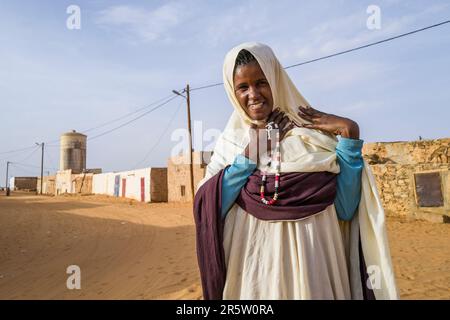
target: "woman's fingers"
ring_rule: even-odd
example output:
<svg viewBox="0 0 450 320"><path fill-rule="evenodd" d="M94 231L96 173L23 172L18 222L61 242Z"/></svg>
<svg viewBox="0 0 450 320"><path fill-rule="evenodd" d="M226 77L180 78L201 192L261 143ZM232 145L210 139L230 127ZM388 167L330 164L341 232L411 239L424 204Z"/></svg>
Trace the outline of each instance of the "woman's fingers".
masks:
<svg viewBox="0 0 450 320"><path fill-rule="evenodd" d="M307 114L302 111L299 111L298 114L300 117L304 119L312 122L314 119L311 115Z"/></svg>
<svg viewBox="0 0 450 320"><path fill-rule="evenodd" d="M280 113L280 109L279 108L275 108L277 109L273 110L269 116L268 120L267 118L267 123L272 122L270 121L274 121L274 118Z"/></svg>
<svg viewBox="0 0 450 320"><path fill-rule="evenodd" d="M304 114L305 114L312 117L320 117L323 113L309 106L303 107L304 106L299 106L298 110Z"/></svg>
<svg viewBox="0 0 450 320"><path fill-rule="evenodd" d="M267 123L271 122L272 120L273 122L273 119L278 113L276 110L274 111L270 114L268 120L267 118Z"/></svg>
<svg viewBox="0 0 450 320"><path fill-rule="evenodd" d="M284 115L282 119L279 123L279 128L283 130L286 125L286 123L287 125L290 121L289 117L285 116Z"/></svg>
<svg viewBox="0 0 450 320"><path fill-rule="evenodd" d="M295 124L291 122L289 122L282 130L280 136L280 141L283 140L283 139L288 132L295 127Z"/></svg>
<svg viewBox="0 0 450 320"><path fill-rule="evenodd" d="M279 112L274 118L273 121L277 124L279 125L284 116L285 116L283 112Z"/></svg>

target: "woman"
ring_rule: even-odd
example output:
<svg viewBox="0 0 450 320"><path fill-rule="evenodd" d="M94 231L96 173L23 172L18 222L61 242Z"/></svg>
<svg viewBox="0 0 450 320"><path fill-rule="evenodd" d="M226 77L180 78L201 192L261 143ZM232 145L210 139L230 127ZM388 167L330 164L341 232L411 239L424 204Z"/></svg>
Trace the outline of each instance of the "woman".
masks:
<svg viewBox="0 0 450 320"><path fill-rule="evenodd" d="M204 299L394 299L398 297L391 263L384 222L384 214L372 175L362 159L358 125L349 119L323 113L311 108L295 87L269 47L258 43L245 43L232 49L225 58L223 73L226 92L235 109L216 145L209 165L195 197L194 212L197 234L197 252ZM335 135L342 136L338 143Z"/></svg>

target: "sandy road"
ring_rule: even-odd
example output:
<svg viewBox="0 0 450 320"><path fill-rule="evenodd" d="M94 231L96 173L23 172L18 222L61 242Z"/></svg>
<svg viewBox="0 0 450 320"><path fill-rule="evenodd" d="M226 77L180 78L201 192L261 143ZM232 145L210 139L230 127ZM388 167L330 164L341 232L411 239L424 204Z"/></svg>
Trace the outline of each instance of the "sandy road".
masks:
<svg viewBox="0 0 450 320"><path fill-rule="evenodd" d="M10 197L0 196L0 299L200 299L201 295L195 250L195 238L191 204L162 203L158 204L144 204L129 200L98 196L77 196L45 197L24 193L15 193ZM412 222L390 218L388 222L388 231L397 281L402 299L450 299L450 224L435 224L419 221ZM70 265L78 265L81 269L81 290L68 290L66 286L66 268Z"/></svg>
<svg viewBox="0 0 450 320"><path fill-rule="evenodd" d="M201 292L195 254L195 241L191 208L189 204L143 204L132 201L95 196L83 197L42 197L16 193L8 199L2 196L0 202L0 299L152 299L181 298L196 299L201 297ZM81 290L68 290L66 286L67 275L66 268L70 265L78 265L81 269Z"/></svg>

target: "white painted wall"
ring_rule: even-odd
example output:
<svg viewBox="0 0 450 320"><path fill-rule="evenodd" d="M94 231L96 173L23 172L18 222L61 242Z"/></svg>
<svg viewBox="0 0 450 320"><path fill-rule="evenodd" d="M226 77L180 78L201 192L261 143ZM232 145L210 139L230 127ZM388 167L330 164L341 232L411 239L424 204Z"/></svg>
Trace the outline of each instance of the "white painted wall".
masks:
<svg viewBox="0 0 450 320"><path fill-rule="evenodd" d="M93 178L92 187L92 192L95 194L114 195L114 178L115 174L113 173L104 173L100 174L94 174Z"/></svg>
<svg viewBox="0 0 450 320"><path fill-rule="evenodd" d="M140 169L128 171L97 174L93 175L93 184L92 189L94 194L104 194L113 196L114 194L115 176L120 175L119 188L119 197L122 197L122 192L123 188L122 181L124 179L126 180L125 193L124 197L141 201L141 178L144 178L144 186L145 202L151 202L150 186L151 168L143 168L145 169Z"/></svg>
<svg viewBox="0 0 450 320"><path fill-rule="evenodd" d="M72 183L72 178L71 180L72 174L70 169L68 170L58 171L56 175L56 183L55 181L56 187L56 193L57 195L67 193L72 193L73 188Z"/></svg>

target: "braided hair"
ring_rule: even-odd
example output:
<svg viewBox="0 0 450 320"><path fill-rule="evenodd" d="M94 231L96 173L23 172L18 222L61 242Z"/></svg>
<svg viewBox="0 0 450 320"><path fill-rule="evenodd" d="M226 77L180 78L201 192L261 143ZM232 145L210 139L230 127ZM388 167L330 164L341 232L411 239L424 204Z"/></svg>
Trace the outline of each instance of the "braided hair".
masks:
<svg viewBox="0 0 450 320"><path fill-rule="evenodd" d="M233 74L235 73L238 66L241 66L246 65L252 62L257 62L256 58L251 54L248 50L242 49L238 54L235 61L235 65L234 67Z"/></svg>

